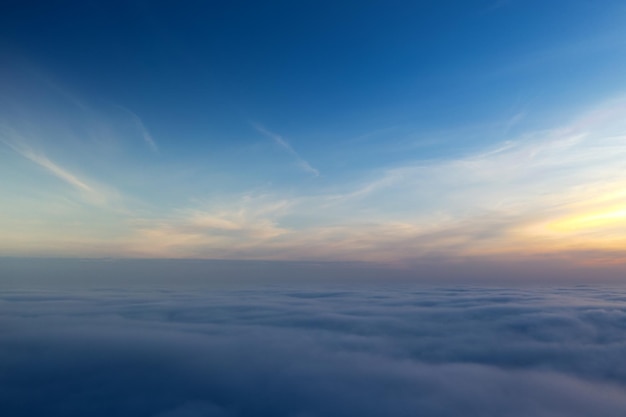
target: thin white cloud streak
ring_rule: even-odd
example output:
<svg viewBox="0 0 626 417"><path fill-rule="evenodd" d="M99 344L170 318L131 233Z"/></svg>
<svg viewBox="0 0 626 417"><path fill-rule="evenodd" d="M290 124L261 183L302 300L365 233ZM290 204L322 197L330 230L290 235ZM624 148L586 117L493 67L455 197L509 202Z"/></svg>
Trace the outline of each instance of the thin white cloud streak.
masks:
<svg viewBox="0 0 626 417"><path fill-rule="evenodd" d="M504 135L508 135L510 131L524 119L527 115L525 111L522 111L517 113L511 117L507 120L504 127L503 132Z"/></svg>
<svg viewBox="0 0 626 417"><path fill-rule="evenodd" d="M110 190L105 190L105 188L85 179L65 168L53 161L41 151L36 151L28 144L26 139L22 138L16 131L3 126L0 130L0 141L15 152L44 170L56 178L80 192L86 201L92 204L101 205L106 205L117 199L117 192Z"/></svg>
<svg viewBox="0 0 626 417"><path fill-rule="evenodd" d="M153 152L158 152L159 148L156 142L139 116L128 108L119 105L115 105L120 109L128 115L139 132L143 140Z"/></svg>
<svg viewBox="0 0 626 417"><path fill-rule="evenodd" d="M281 136L275 133L268 130L262 126L255 123L250 124L260 133L271 139L278 145L285 150L295 158L297 164L302 170L315 176L319 176L320 174L318 170L312 166L296 152L290 144Z"/></svg>
<svg viewBox="0 0 626 417"><path fill-rule="evenodd" d="M90 193L94 192L93 188L88 185L75 175L53 162L44 155L42 154L38 154L29 149L22 150L17 150L21 155L48 171L58 178L73 186L81 191L85 191Z"/></svg>
<svg viewBox="0 0 626 417"><path fill-rule="evenodd" d="M20 139L18 139L18 135L10 130L2 127L0 140L11 149L30 161L43 168L53 175L81 191L93 192L93 189L75 175L53 162L43 154L37 153L33 150Z"/></svg>

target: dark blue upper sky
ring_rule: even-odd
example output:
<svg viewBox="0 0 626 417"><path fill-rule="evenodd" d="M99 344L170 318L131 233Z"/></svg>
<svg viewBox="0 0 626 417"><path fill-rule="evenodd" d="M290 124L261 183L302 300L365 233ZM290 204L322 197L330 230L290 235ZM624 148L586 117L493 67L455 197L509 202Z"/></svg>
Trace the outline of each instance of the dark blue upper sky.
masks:
<svg viewBox="0 0 626 417"><path fill-rule="evenodd" d="M187 1L182 3L141 1L17 2L5 8L0 21L3 44L76 90L98 100L120 103L134 111L166 141L175 136L177 142L209 142L213 146L251 136L244 120L253 119L295 137L305 136L300 147L317 148L306 139L330 142L392 126L421 129L440 129L507 118L531 105L545 112L562 100L605 94L614 80L623 81L624 59L607 59L622 48L624 8L619 1L573 1L554 2L532 1L297 1Z"/></svg>

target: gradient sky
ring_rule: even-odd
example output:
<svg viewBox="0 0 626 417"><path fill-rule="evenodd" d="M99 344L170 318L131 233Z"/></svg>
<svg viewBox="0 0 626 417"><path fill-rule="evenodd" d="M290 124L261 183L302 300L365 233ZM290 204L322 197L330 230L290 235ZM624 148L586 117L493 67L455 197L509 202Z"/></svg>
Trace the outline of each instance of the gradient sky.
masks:
<svg viewBox="0 0 626 417"><path fill-rule="evenodd" d="M11 256L194 258L312 261L372 261L398 265L434 259L449 263L459 259L549 259L586 264L626 263L626 4L622 1L538 1L502 0L468 1L93 1L5 1L0 8L0 255Z"/></svg>

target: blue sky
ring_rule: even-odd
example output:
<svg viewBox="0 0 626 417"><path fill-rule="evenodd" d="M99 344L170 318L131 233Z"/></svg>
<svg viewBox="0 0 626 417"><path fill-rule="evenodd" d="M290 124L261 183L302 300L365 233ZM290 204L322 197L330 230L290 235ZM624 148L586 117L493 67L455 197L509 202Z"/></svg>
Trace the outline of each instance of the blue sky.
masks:
<svg viewBox="0 0 626 417"><path fill-rule="evenodd" d="M398 264L424 259L549 257L588 262L622 262L626 245L626 96L626 6L620 1L509 1L502 1L182 2L11 2L0 12L0 177L0 253L13 256L140 257L341 261L375 261Z"/></svg>

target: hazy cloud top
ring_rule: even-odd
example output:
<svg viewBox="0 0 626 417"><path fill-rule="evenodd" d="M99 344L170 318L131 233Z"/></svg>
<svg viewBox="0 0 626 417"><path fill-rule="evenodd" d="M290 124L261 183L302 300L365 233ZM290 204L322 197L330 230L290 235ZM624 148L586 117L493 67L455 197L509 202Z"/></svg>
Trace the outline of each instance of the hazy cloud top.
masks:
<svg viewBox="0 0 626 417"><path fill-rule="evenodd" d="M626 291L584 288L544 290L453 288L429 289L413 287L378 289L287 290L279 286L259 290L205 291L138 290L134 291L103 290L79 292L6 291L0 299L3 329L0 339L0 412L13 416L191 416L460 416L623 416L626 412Z"/></svg>

